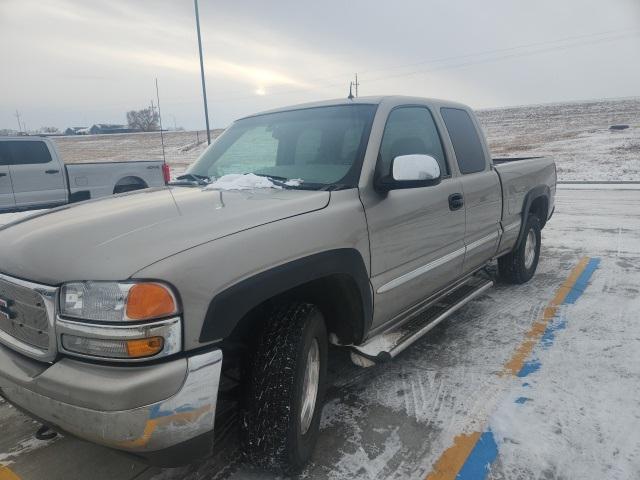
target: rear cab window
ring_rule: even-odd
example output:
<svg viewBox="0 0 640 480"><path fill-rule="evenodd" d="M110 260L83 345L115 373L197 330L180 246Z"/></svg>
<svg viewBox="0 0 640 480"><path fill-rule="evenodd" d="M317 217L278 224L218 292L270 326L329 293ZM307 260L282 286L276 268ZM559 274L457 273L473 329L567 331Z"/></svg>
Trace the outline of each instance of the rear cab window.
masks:
<svg viewBox="0 0 640 480"><path fill-rule="evenodd" d="M454 108L441 108L441 114L450 137L454 150L459 168L462 174L469 174L484 171L487 165L487 161L477 129L470 116L465 110Z"/></svg>

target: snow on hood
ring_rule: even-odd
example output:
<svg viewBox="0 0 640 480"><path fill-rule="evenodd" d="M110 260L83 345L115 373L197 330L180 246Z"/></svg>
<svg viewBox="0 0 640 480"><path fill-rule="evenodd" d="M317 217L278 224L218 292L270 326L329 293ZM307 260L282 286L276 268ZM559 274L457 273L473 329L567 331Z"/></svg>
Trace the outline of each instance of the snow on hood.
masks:
<svg viewBox="0 0 640 480"><path fill-rule="evenodd" d="M269 178L264 176L259 176L252 173L246 174L228 174L216 179L211 183L205 187L205 189L220 190L248 190L260 188L271 188L280 189L283 187L275 183ZM298 186L302 183L302 179L291 179L283 183L287 186Z"/></svg>

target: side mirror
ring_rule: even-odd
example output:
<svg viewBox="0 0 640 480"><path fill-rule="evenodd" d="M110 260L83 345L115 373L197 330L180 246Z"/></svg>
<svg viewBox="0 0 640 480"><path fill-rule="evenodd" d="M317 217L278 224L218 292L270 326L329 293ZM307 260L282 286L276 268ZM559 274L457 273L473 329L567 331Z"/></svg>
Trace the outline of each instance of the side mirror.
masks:
<svg viewBox="0 0 640 480"><path fill-rule="evenodd" d="M436 159L429 155L423 154L411 154L396 157L392 160L391 169L391 174L380 178L376 183L376 188L385 192L390 190L397 189L415 188L436 185L440 183L441 179L441 173L439 165Z"/></svg>

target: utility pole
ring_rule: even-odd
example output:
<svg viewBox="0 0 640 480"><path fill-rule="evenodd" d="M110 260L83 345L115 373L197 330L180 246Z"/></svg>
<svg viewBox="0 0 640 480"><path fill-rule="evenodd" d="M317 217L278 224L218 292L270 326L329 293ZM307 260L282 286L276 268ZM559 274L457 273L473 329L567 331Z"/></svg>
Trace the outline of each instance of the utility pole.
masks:
<svg viewBox="0 0 640 480"><path fill-rule="evenodd" d="M19 128L18 132L21 133L22 131L22 125L20 121L20 114L18 110L16 110L15 116L16 116Z"/></svg>
<svg viewBox="0 0 640 480"><path fill-rule="evenodd" d="M200 26L198 4L198 0L194 0L195 13L196 21L198 44L202 86L203 96L204 109L206 125L207 135L207 141L210 146L211 140L210 131L208 110L207 101L205 79L204 67L202 49L201 35Z"/></svg>
<svg viewBox="0 0 640 480"><path fill-rule="evenodd" d="M358 93L358 88L360 84L359 83L358 79L358 75L359 74L355 73L355 80L354 84L355 90L355 96L356 98L359 96Z"/></svg>

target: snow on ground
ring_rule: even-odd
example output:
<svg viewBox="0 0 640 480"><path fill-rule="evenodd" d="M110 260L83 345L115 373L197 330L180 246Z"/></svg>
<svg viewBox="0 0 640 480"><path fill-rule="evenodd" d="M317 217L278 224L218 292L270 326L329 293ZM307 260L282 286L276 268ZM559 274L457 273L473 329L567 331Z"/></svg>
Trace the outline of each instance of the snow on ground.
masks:
<svg viewBox="0 0 640 480"><path fill-rule="evenodd" d="M609 100L562 104L538 105L479 111L478 115L487 135L490 147L494 156L552 156L557 162L559 180L640 180L640 98L619 100ZM610 130L609 126L622 124L630 127L624 130Z"/></svg>

